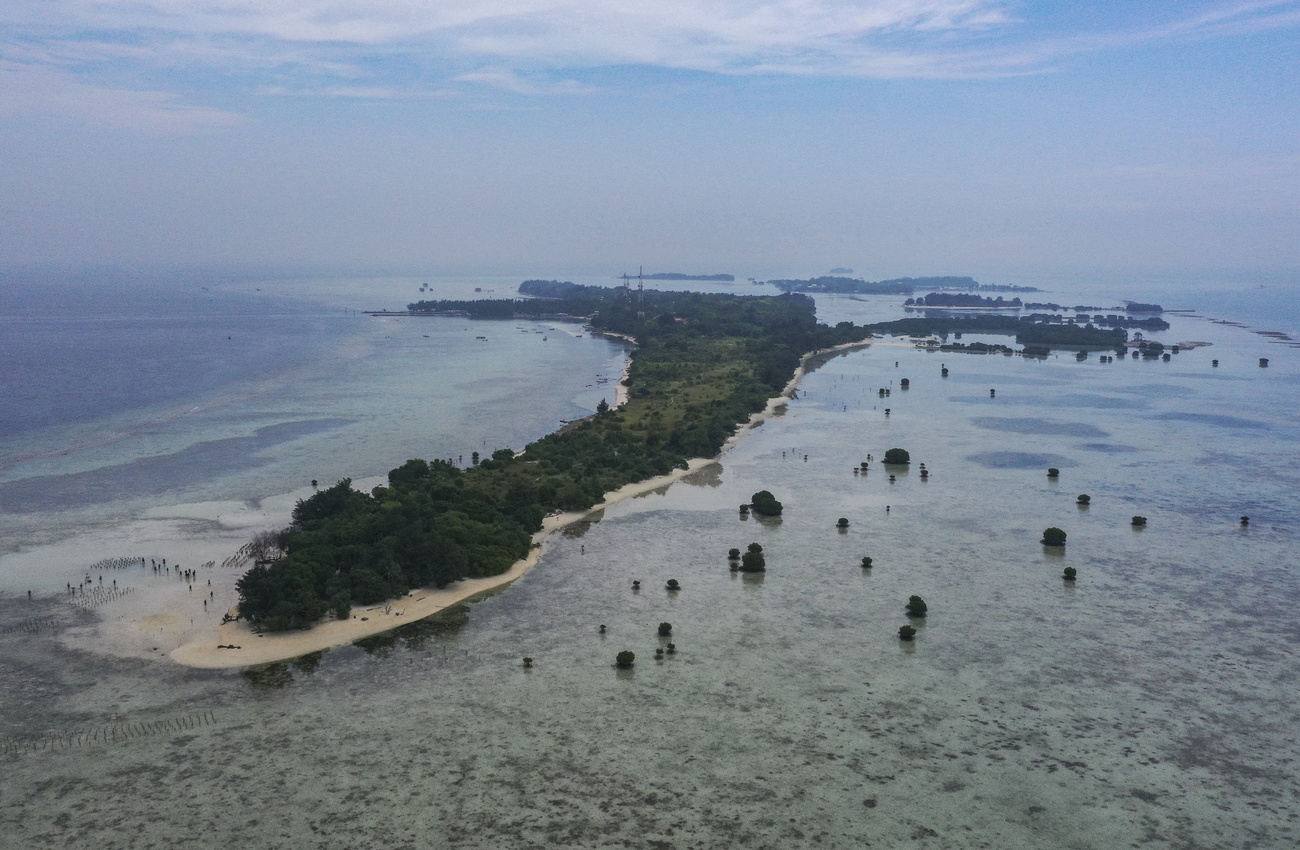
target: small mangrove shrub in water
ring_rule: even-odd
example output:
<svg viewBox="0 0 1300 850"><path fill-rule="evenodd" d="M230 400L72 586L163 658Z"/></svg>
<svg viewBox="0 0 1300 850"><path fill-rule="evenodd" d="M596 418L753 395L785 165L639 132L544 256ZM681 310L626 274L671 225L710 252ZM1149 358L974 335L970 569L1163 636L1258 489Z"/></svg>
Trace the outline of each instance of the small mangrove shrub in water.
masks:
<svg viewBox="0 0 1300 850"><path fill-rule="evenodd" d="M781 515L783 508L782 504L776 499L770 491L763 490L753 494L751 501L752 510L756 513L762 516L777 516Z"/></svg>
<svg viewBox="0 0 1300 850"><path fill-rule="evenodd" d="M1134 527L1145 527L1147 524L1147 518L1139 515L1134 515L1131 520L1131 525Z"/></svg>
<svg viewBox="0 0 1300 850"><path fill-rule="evenodd" d="M913 641L916 635L917 631L915 628L909 625L905 625L899 628L898 637L903 641Z"/></svg>
<svg viewBox="0 0 1300 850"><path fill-rule="evenodd" d="M1067 533L1058 527L1048 527L1043 533L1041 544L1048 546L1064 546L1066 543Z"/></svg>
<svg viewBox="0 0 1300 850"><path fill-rule="evenodd" d="M675 591L680 590L680 585L678 580L674 579L669 579L665 588L670 591Z"/></svg>
<svg viewBox="0 0 1300 850"><path fill-rule="evenodd" d="M625 669L633 666L635 659L635 653L629 650L620 651L616 656L616 666Z"/></svg>
<svg viewBox="0 0 1300 850"><path fill-rule="evenodd" d="M923 599L917 595L913 595L909 597L906 609L909 616L920 618L926 616L927 612L927 606Z"/></svg>
<svg viewBox="0 0 1300 850"><path fill-rule="evenodd" d="M741 556L741 551L737 548L731 548L728 553L728 558L731 560L738 560Z"/></svg>
<svg viewBox="0 0 1300 850"><path fill-rule="evenodd" d="M910 455L907 450L900 448L891 448L886 451L884 457L884 463L889 464L906 464L910 463Z"/></svg>
<svg viewBox="0 0 1300 850"><path fill-rule="evenodd" d="M863 556L861 560L861 566L868 569L872 567L873 559L868 556Z"/></svg>
<svg viewBox="0 0 1300 850"><path fill-rule="evenodd" d="M842 517L837 520L836 527L841 529L845 529L849 527L849 519Z"/></svg>
<svg viewBox="0 0 1300 850"><path fill-rule="evenodd" d="M661 622L658 626L658 636L665 637L671 635L672 629L671 623L665 622Z"/></svg>
<svg viewBox="0 0 1300 850"><path fill-rule="evenodd" d="M1059 477L1060 471L1058 468L1053 467L1047 469L1047 476L1050 478L1055 478Z"/></svg>
<svg viewBox="0 0 1300 850"><path fill-rule="evenodd" d="M533 663L533 657L523 657L523 666L526 668L531 668Z"/></svg>
<svg viewBox="0 0 1300 850"><path fill-rule="evenodd" d="M1076 576L1077 572L1075 567L1065 567L1063 573L1064 580L1072 582L1076 580Z"/></svg>

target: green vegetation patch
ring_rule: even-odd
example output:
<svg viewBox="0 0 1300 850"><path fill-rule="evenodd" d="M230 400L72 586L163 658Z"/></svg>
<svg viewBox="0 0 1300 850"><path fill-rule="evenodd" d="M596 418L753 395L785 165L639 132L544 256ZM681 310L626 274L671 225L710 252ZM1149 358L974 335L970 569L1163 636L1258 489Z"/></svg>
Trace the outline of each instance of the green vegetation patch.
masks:
<svg viewBox="0 0 1300 850"><path fill-rule="evenodd" d="M638 342L629 370L630 401L618 410L607 410L534 442L518 454L504 447L468 470L443 461L410 460L388 473L388 485L361 494L345 479L297 503L289 528L277 536L281 558L260 562L239 580L240 615L257 627L273 631L308 627L330 612L346 616L351 604L373 604L423 586L444 586L459 579L500 575L526 554L547 513L591 508L618 487L684 468L688 457L714 457L740 424L782 390L804 353L867 337L866 329L844 322L832 328L816 322L813 300L798 294L764 297L625 290L547 282L546 291L560 296L529 301L423 302L409 306L415 312L446 313L473 303L475 316L508 319L537 312L589 316L593 330L630 336Z"/></svg>

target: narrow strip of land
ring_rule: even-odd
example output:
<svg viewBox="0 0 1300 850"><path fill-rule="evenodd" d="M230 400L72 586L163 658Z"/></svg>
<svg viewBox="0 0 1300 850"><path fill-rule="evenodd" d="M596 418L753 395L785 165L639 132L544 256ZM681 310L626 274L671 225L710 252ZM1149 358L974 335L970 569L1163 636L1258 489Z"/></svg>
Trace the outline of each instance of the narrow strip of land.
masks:
<svg viewBox="0 0 1300 850"><path fill-rule="evenodd" d="M388 602L353 609L352 616L347 620L327 619L304 631L258 632L243 620L221 624L174 650L169 656L178 663L199 668L227 668L244 667L281 661L347 644L414 622L513 583L539 562L553 533L620 502L664 488L719 459L715 457L689 459L687 468L626 485L607 494L601 503L585 510L553 514L543 519L543 528L533 534L529 553L500 575L460 580L442 588L420 588ZM762 423L790 398L813 358L865 347L871 343L865 341L843 344L805 354L793 376L779 395L772 397L764 409L752 415L723 446L722 453L733 447L754 427ZM626 400L626 387L619 383L620 405Z"/></svg>

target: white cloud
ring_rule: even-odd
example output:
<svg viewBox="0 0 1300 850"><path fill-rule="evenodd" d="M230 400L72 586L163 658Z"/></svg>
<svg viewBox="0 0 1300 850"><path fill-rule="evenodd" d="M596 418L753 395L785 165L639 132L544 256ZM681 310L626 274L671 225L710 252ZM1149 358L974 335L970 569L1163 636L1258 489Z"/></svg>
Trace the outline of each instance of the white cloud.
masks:
<svg viewBox="0 0 1300 850"><path fill-rule="evenodd" d="M1104 31L1045 34L1022 0L658 0L633 4L626 0L6 0L0 7L0 60L16 64L0 101L9 112L73 114L79 109L97 123L133 109L161 125L191 126L234 121L228 113L186 105L158 87L232 85L252 91L278 90L375 99L414 96L448 81L535 96L586 94L597 89L568 77L594 67L645 66L712 73L895 78L973 78L1038 73L1072 56L1135 48L1145 43L1221 37L1300 25L1300 0L1244 0L1177 4L1181 18L1160 10L1128 14L1148 22Z"/></svg>
<svg viewBox="0 0 1300 850"><path fill-rule="evenodd" d="M178 96L167 92L122 90L88 84L71 74L49 67L35 66L0 60L0 117L50 117L76 120L129 129L139 132L167 134L238 124L247 121L245 117L227 111L183 103Z"/></svg>
<svg viewBox="0 0 1300 850"><path fill-rule="evenodd" d="M586 94L595 93L597 89L573 80L563 80L556 82L529 79L507 68L494 67L457 75L456 81L477 83L523 95Z"/></svg>
<svg viewBox="0 0 1300 850"><path fill-rule="evenodd" d="M800 65L800 58L827 69L836 55L850 59L863 53L872 37L895 38L908 34L926 40L945 33L980 32L1013 22L1000 0L663 0L635 5L624 0L350 0L52 0L9 0L16 3L0 20L75 22L103 30L169 34L193 37L244 36L288 42L361 46L402 45L447 51L461 57L510 59L562 65L643 64L711 71L738 71L778 59L788 65Z"/></svg>

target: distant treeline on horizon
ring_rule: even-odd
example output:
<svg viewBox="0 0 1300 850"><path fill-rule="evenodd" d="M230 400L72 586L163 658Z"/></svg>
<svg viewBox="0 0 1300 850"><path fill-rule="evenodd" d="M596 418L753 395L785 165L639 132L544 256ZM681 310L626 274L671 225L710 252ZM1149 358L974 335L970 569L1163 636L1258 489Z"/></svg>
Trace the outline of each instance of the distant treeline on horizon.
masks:
<svg viewBox="0 0 1300 850"><path fill-rule="evenodd" d="M724 273L707 275L703 274L669 273L654 273L641 276L645 279L652 280L695 281L734 282L736 276Z"/></svg>
<svg viewBox="0 0 1300 850"><path fill-rule="evenodd" d="M970 277L949 276L912 278L908 277L873 282L857 278L834 276L823 276L809 279L783 279L766 281L784 292L820 292L846 294L896 294L911 295L918 289L940 290L945 289L972 291L1007 292L1037 292L1042 290L1035 287L994 284L982 284Z"/></svg>

